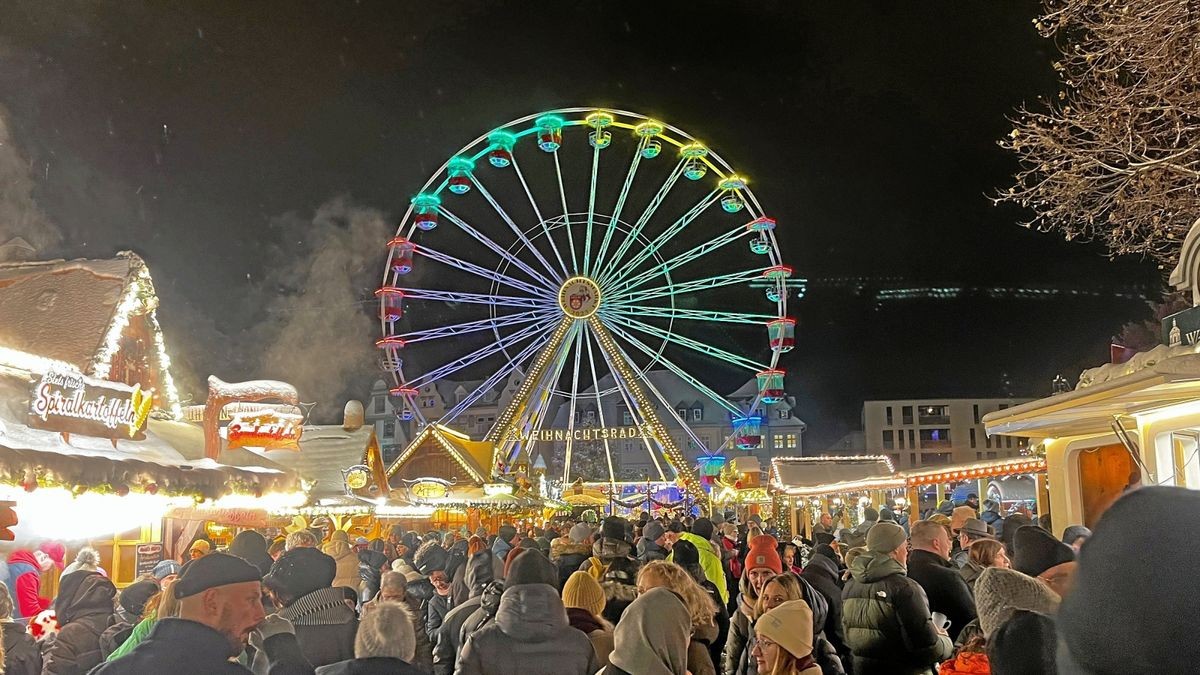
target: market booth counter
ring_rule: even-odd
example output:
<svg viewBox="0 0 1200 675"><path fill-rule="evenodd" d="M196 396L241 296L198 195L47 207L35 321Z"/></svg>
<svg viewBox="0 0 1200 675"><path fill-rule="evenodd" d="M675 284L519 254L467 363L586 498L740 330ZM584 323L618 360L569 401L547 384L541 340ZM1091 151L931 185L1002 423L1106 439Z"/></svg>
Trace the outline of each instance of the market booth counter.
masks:
<svg viewBox="0 0 1200 675"><path fill-rule="evenodd" d="M1092 527L1111 503L1127 490L1143 485L1173 485L1200 490L1200 345L1160 346L1137 355L1126 363L1105 365L1084 372L1075 390L988 414L983 420L988 433L1021 436L1041 441L1050 482L1049 495L1056 534L1069 525L1079 523Z"/></svg>

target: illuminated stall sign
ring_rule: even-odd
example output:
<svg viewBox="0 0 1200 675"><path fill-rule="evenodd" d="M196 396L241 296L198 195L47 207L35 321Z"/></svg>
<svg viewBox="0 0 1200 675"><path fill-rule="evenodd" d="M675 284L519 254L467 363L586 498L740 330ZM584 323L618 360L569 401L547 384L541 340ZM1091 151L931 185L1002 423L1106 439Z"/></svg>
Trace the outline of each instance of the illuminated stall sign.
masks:
<svg viewBox="0 0 1200 675"><path fill-rule="evenodd" d="M639 438L656 438L651 425L647 424L632 426L570 429L542 429L535 432L524 432L515 428L510 430L509 435L510 440L527 441L584 441L630 439Z"/></svg>
<svg viewBox="0 0 1200 675"><path fill-rule="evenodd" d="M44 374L31 393L30 410L30 426L35 428L111 439L128 438L138 440L144 439L144 428L153 404L153 390L142 390L140 385L129 386L119 383L90 378L78 373L50 370Z"/></svg>
<svg viewBox="0 0 1200 675"><path fill-rule="evenodd" d="M302 415L282 413L268 410L246 413L235 413L227 427L226 431L230 448L250 447L271 450L285 449L292 450L299 450L299 444L303 431L303 419Z"/></svg>

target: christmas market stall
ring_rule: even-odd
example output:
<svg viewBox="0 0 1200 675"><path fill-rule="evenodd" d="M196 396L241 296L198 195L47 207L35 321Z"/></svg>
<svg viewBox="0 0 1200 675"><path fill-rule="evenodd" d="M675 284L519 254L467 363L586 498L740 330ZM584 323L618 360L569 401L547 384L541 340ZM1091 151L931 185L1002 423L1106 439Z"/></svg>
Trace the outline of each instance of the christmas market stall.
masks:
<svg viewBox="0 0 1200 675"><path fill-rule="evenodd" d="M901 489L905 486L904 479L896 474L889 458L885 456L828 456L824 457L777 457L772 459L770 478L776 524L789 532L811 536L811 529L823 511L833 516L835 529L855 527L863 518L863 510L867 505L888 503L888 491Z"/></svg>
<svg viewBox="0 0 1200 675"><path fill-rule="evenodd" d="M489 441L475 441L465 434L438 423L430 423L422 428L386 471L391 499L388 505L379 509L378 515L417 530L466 527L470 532L482 525L493 531L503 522L517 523L540 521L562 505L546 498L545 469L531 464L527 453L521 453L511 465L505 466L495 462L495 444Z"/></svg>
<svg viewBox="0 0 1200 675"><path fill-rule="evenodd" d="M159 421L177 419L181 410L169 369L170 363L155 314L158 302L148 270L137 255L124 252L114 259L8 263L0 265L0 500L8 503L18 520L8 533L15 539L5 553L51 540L65 545L67 559L83 544L98 549L103 567L119 587L129 583L164 555L163 516L172 508L201 504L215 505L297 491L295 475L272 467L240 467L181 451L157 432Z"/></svg>

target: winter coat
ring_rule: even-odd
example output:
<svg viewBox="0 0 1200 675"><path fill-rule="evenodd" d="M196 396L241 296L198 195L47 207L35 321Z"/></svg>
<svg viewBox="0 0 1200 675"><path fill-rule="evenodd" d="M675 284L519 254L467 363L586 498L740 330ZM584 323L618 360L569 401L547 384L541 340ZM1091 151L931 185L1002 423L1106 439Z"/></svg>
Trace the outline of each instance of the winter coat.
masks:
<svg viewBox="0 0 1200 675"><path fill-rule="evenodd" d="M0 622L4 653L4 675L39 675L42 671L42 656L38 645L32 636L28 633L24 624L11 621Z"/></svg>
<svg viewBox="0 0 1200 675"><path fill-rule="evenodd" d="M328 587L309 593L278 612L279 616L291 622L294 628L297 642L304 657L314 668L354 658L354 643L358 625L356 613L346 605L342 589L338 587ZM260 675L267 673L268 663L265 655L260 654L254 658L252 669Z"/></svg>
<svg viewBox="0 0 1200 675"><path fill-rule="evenodd" d="M716 641L718 630L714 622L710 622L702 626L693 626L687 650L687 669L693 675L717 675L716 667L711 655L710 648Z"/></svg>
<svg viewBox="0 0 1200 675"><path fill-rule="evenodd" d="M706 576L716 587L721 596L722 603L728 603L728 590L720 555L714 551L712 542L700 536L687 532L679 534L679 540L688 541L696 546L700 557L700 564ZM673 556L668 556L668 560L673 560Z"/></svg>
<svg viewBox="0 0 1200 675"><path fill-rule="evenodd" d="M743 576L739 584L740 591L737 604L737 611L732 614L730 621L730 627L723 654L723 674L728 675L744 675L745 671L744 664L748 655L748 646L753 627L753 606L757 598L750 584L748 576Z"/></svg>
<svg viewBox="0 0 1200 675"><path fill-rule="evenodd" d="M242 558L256 567L263 576L268 574L274 561L268 552L266 539L259 533L252 530L245 530L236 535L229 546L229 553Z"/></svg>
<svg viewBox="0 0 1200 675"><path fill-rule="evenodd" d="M603 617L614 624L618 622L624 610L636 596L636 580L640 564L637 559L632 557L633 550L630 544L622 540L613 538L602 538L593 544L592 555L579 568L595 577L605 591L606 601Z"/></svg>
<svg viewBox="0 0 1200 675"><path fill-rule="evenodd" d="M969 562L970 556L968 549L957 548L951 556L950 561L956 568L961 569Z"/></svg>
<svg viewBox="0 0 1200 675"><path fill-rule="evenodd" d="M834 646L825 635L829 622L829 605L826 599L811 585L801 577L799 583L802 594L802 598L813 613L813 648L812 655L822 675L845 675L846 671L841 658ZM756 638L752 622L749 626L749 634L737 672L742 675L758 675L757 664L752 654Z"/></svg>
<svg viewBox="0 0 1200 675"><path fill-rule="evenodd" d="M42 673L46 675L82 675L103 661L100 645L100 636L113 620L116 589L111 581L97 572L78 571L61 577L58 597L55 603L55 612L60 628L59 632L44 653Z"/></svg>
<svg viewBox="0 0 1200 675"><path fill-rule="evenodd" d="M373 599L379 592L383 568L388 565L387 557L383 554L369 549L358 552L358 569L361 582L360 591L360 598L367 600Z"/></svg>
<svg viewBox="0 0 1200 675"><path fill-rule="evenodd" d="M193 621L170 618L156 622L147 638L127 655L103 664L88 675L141 675L156 674L179 675L250 675L251 671L236 662L228 660L229 643L226 637L212 628ZM270 636L264 642L265 657L270 663L268 675L311 675L314 671L301 654L295 636L289 633Z"/></svg>
<svg viewBox="0 0 1200 675"><path fill-rule="evenodd" d="M472 635L464 645L457 673L463 675L592 675L599 669L595 652L587 636L569 625L566 612L555 588L545 584L521 584L508 589L502 595L495 622Z"/></svg>
<svg viewBox="0 0 1200 675"><path fill-rule="evenodd" d="M451 548L445 569L451 584L450 598L452 602L450 606L457 606L468 599L470 592L465 577L468 541L459 541Z"/></svg>
<svg viewBox="0 0 1200 675"><path fill-rule="evenodd" d="M332 583L333 587L346 587L358 590L362 580L359 573L359 557L346 541L335 540L324 545L321 550L334 559L336 566L335 577Z"/></svg>
<svg viewBox="0 0 1200 675"><path fill-rule="evenodd" d="M4 580L14 601L14 619L28 619L51 607L51 601L40 596L41 572L36 558L30 550L16 550L7 558L8 578Z"/></svg>
<svg viewBox="0 0 1200 675"><path fill-rule="evenodd" d="M972 594L974 593L975 583L986 567L972 561L968 561L966 565L959 569L959 573L967 585Z"/></svg>
<svg viewBox="0 0 1200 675"><path fill-rule="evenodd" d="M409 609L413 619L412 623L415 639L414 656L409 663L426 673L433 672L433 640L425 631L425 624L420 613L421 609L420 603L406 594L404 601L405 606Z"/></svg>
<svg viewBox="0 0 1200 675"><path fill-rule="evenodd" d="M451 599L448 595L444 596L439 595L435 592L426 605L426 613L425 624L423 629L427 636L432 638L440 627L443 622L445 617L452 608L451 603Z"/></svg>
<svg viewBox="0 0 1200 675"><path fill-rule="evenodd" d="M439 629L430 639L433 645L433 672L437 675L452 675L462 643L460 633L464 623L479 607L483 591L492 580L492 553L486 550L477 553L466 562L465 580L470 590L469 598L449 611L445 616Z"/></svg>
<svg viewBox="0 0 1200 675"><path fill-rule="evenodd" d="M600 618L593 616L588 610L580 608L567 608L568 621L571 627L584 633L591 643L600 667L606 667L609 663L609 657L614 647L614 637L612 625Z"/></svg>
<svg viewBox="0 0 1200 675"><path fill-rule="evenodd" d="M105 657L105 661L110 661L125 655L144 640L148 636L156 621L156 617L149 617L141 621L135 625L124 642L116 647L112 652Z"/></svg>
<svg viewBox="0 0 1200 675"><path fill-rule="evenodd" d="M940 612L949 618L951 624L948 630L951 641L955 640L963 627L976 617L976 610L973 596L964 579L952 562L941 559L937 554L922 550L914 550L909 555L907 565L907 577L921 585L925 592L931 612Z"/></svg>
<svg viewBox="0 0 1200 675"><path fill-rule="evenodd" d="M135 626L129 622L118 620L108 627L100 636L100 647L102 656L102 660L108 660L110 656L126 642L132 634Z"/></svg>
<svg viewBox="0 0 1200 675"><path fill-rule="evenodd" d="M657 560L666 560L668 552L653 541L643 537L638 541L636 549L637 558L642 565Z"/></svg>
<svg viewBox="0 0 1200 675"><path fill-rule="evenodd" d="M425 671L398 658L386 657L370 657L347 660L320 667L316 671L316 675L425 675Z"/></svg>
<svg viewBox="0 0 1200 675"><path fill-rule="evenodd" d="M550 560L558 566L560 581L560 588L565 586L567 580L573 572L578 571L583 564L591 555L591 546L585 543L575 543L567 537L560 537L551 542Z"/></svg>
<svg viewBox="0 0 1200 675"><path fill-rule="evenodd" d="M842 590L840 586L840 572L835 562L824 555L814 555L800 577L825 599L828 609L828 615L824 624L824 634L844 664L849 663L851 656L850 650L847 645L842 624L843 609L842 600Z"/></svg>
<svg viewBox="0 0 1200 675"><path fill-rule="evenodd" d="M716 628L716 636L705 639L713 666L718 668L723 663L722 655L728 636L730 628L730 617L726 606L722 604L720 594L714 585L705 579L700 585L704 588L713 602L715 610L714 617L714 624ZM695 578L702 571L688 569L689 573Z"/></svg>
<svg viewBox="0 0 1200 675"><path fill-rule="evenodd" d="M928 602L921 586L906 576L905 567L887 554L869 551L856 557L850 568L851 576L843 591L843 626L847 643L853 653L853 670L856 675L923 675L930 672L934 664L949 657L953 648L951 639L936 632L930 614Z"/></svg>

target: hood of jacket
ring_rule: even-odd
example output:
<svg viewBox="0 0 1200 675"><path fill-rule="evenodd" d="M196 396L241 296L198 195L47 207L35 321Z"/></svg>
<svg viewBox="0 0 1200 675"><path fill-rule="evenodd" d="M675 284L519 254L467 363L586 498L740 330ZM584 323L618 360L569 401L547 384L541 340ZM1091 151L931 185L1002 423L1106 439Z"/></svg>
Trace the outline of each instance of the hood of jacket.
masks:
<svg viewBox="0 0 1200 675"><path fill-rule="evenodd" d="M85 616L103 614L110 615L114 614L114 599L116 595L116 588L111 581L97 572L78 571L61 577L58 596L55 602L55 611L59 625L65 625L74 620Z"/></svg>
<svg viewBox="0 0 1200 675"><path fill-rule="evenodd" d="M494 580L493 557L491 551L484 550L476 553L467 561L464 576L464 581L469 591L469 597L474 598L480 596L486 586Z"/></svg>
<svg viewBox="0 0 1200 675"><path fill-rule="evenodd" d="M643 537L638 542L636 550L639 558L644 557L648 552L662 555L664 559L668 552L652 540Z"/></svg>
<svg viewBox="0 0 1200 675"><path fill-rule="evenodd" d="M348 542L336 540L326 544L322 547L321 551L334 559L336 563L343 564L344 559L353 559L357 561L357 556Z"/></svg>
<svg viewBox="0 0 1200 675"><path fill-rule="evenodd" d="M569 627L566 611L556 590L551 586L544 584L524 584L506 589L501 597L496 615L496 623L507 636L519 642L528 643L544 642L555 638L560 635L563 629Z"/></svg>
<svg viewBox="0 0 1200 675"><path fill-rule="evenodd" d="M592 550L592 554L602 560L609 561L621 558L629 557L632 550L632 546L624 540L612 538L602 538L593 544Z"/></svg>
<svg viewBox="0 0 1200 675"><path fill-rule="evenodd" d="M830 581L836 583L840 578L840 572L835 561L823 555L815 555L810 558L807 566L805 568L805 572L812 570L811 574L819 575L823 577L827 577Z"/></svg>
<svg viewBox="0 0 1200 675"><path fill-rule="evenodd" d="M687 655L691 623L689 611L679 597L666 588L657 587L641 595L626 608L614 632L614 648L609 662L627 673L639 675L679 675L687 670Z"/></svg>
<svg viewBox="0 0 1200 675"><path fill-rule="evenodd" d="M428 578L421 578L406 584L406 596L422 604L428 601L436 594L436 590Z"/></svg>
<svg viewBox="0 0 1200 675"><path fill-rule="evenodd" d="M32 551L22 549L13 552L8 558L8 562L12 563L17 562L31 564L36 570L41 570L37 560Z"/></svg>
<svg viewBox="0 0 1200 675"><path fill-rule="evenodd" d="M810 582L802 577L797 577L802 593L804 601L808 604L813 616L813 630L814 636L822 632L825 627L829 612L829 607L828 600L812 586Z"/></svg>
<svg viewBox="0 0 1200 675"><path fill-rule="evenodd" d="M289 606L279 611L279 616L287 619L295 626L313 626L346 624L355 620L356 616L355 611L346 605L344 592L341 588L331 587L317 590L302 597Z"/></svg>
<svg viewBox="0 0 1200 675"><path fill-rule="evenodd" d="M488 617L493 617L496 615L500 603L501 597L505 589L504 581L493 581L485 586L480 598L480 606Z"/></svg>
<svg viewBox="0 0 1200 675"><path fill-rule="evenodd" d="M850 567L851 578L861 583L873 583L896 574L907 575L906 567L886 553L868 551L855 558Z"/></svg>
<svg viewBox="0 0 1200 675"><path fill-rule="evenodd" d="M507 556L508 553L514 546L509 542L497 537L493 543L491 550L494 556L503 561Z"/></svg>

